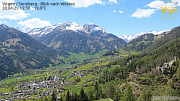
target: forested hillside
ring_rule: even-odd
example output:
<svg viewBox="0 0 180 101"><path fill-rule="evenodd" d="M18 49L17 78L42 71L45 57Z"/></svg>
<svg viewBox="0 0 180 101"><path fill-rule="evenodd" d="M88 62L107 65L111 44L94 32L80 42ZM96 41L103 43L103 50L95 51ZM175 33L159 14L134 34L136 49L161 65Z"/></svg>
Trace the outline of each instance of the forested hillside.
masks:
<svg viewBox="0 0 180 101"><path fill-rule="evenodd" d="M34 69L39 68L48 67L50 62L51 63L54 64L54 61L60 61L55 63L61 63L61 60L59 59L58 58L56 51L52 50L53 49L48 48L44 45L34 39L25 33L23 33L13 28L11 28L5 25L0 25L0 79L5 78L7 75L11 75L18 72L23 71L27 69Z"/></svg>
<svg viewBox="0 0 180 101"><path fill-rule="evenodd" d="M126 45L123 47L123 49L128 51L133 50L139 52L140 52L147 48L148 47L150 47L154 42L156 45L156 41L157 41L162 38L169 34L169 30L168 32L164 32L158 35L155 35L151 33L145 34L131 41Z"/></svg>
<svg viewBox="0 0 180 101"><path fill-rule="evenodd" d="M63 101L68 99L70 101L74 101L75 98L78 101L84 101L82 100L88 101L97 100L101 98L110 98L114 100L115 101L150 101L152 100L152 96L172 96L176 97L180 96L180 87L177 85L180 85L180 49L179 51L180 45L180 38L176 38L178 39L171 40L165 44L155 49L154 49L150 52L134 55L133 55L116 60L111 62L106 65L107 67L102 66L101 72L96 74L97 78L95 78L94 82L91 86L88 82L84 83L84 84L83 88L79 89L79 92L74 93L74 92L70 90L71 91L68 90L65 97L61 97L61 100ZM93 69L97 68L97 66L93 68ZM85 93L85 88L87 89L88 88ZM72 95L68 94L72 92ZM81 78L78 79L81 80ZM76 81L79 82L81 81ZM161 91L163 90L164 92Z"/></svg>
<svg viewBox="0 0 180 101"><path fill-rule="evenodd" d="M161 38L161 40L158 40L150 46L146 48L148 49L144 50L147 51L149 50L150 51L157 48L162 46L163 45L164 45L169 42L173 40L175 40L179 38L180 38L180 26L178 27L176 27L171 30L166 36Z"/></svg>

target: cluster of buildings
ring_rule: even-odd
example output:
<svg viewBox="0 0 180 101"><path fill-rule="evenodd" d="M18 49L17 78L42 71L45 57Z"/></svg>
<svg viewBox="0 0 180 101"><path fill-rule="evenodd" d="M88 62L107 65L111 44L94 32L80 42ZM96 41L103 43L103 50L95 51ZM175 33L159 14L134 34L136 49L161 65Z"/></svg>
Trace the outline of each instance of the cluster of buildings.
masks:
<svg viewBox="0 0 180 101"><path fill-rule="evenodd" d="M25 98L26 98L30 100L36 99L44 96L48 96L51 95L54 89L58 89L55 92L58 93L64 92L66 90L60 89L58 88L63 87L71 83L73 81L63 81L60 83L57 82L61 79L57 76L59 75L54 75L56 76L53 76L51 80L38 82L37 80L36 82L34 81L26 83L22 83L17 86L16 89L20 89L18 90L13 91L15 92L7 93L0 93L0 97L4 97L5 98L0 100L2 101L7 100L11 101L12 100L21 100ZM63 80L63 77L62 78Z"/></svg>
<svg viewBox="0 0 180 101"><path fill-rule="evenodd" d="M43 96L47 96L51 95L54 89L56 89L56 91L55 91L57 94L66 91L62 88L63 89L58 89L60 88L68 85L73 81L67 81L63 80L67 77L60 76L60 74L56 74L56 75L49 76L49 79L46 81L33 81L19 84L15 89L19 89L17 90L16 90L10 93L0 93L0 97L4 99L1 99L0 101L10 100L8 101L17 100L21 100L25 98L31 100L43 97ZM62 71L69 70L69 68L64 68L62 69L60 70ZM47 74L48 75L50 72L47 73ZM60 79L61 81L59 84Z"/></svg>
<svg viewBox="0 0 180 101"><path fill-rule="evenodd" d="M19 84L19 85L15 88L19 90L16 90L10 93L0 93L0 97L4 99L1 99L0 101L10 100L8 101L15 100L21 100L25 98L31 100L51 95L54 90L55 90L55 93L58 94L66 91L65 90L63 87L68 85L72 83L74 81L69 81L65 80L68 78L72 78L77 76L81 77L79 78L85 77L89 74L93 74L94 75L100 72L100 70L104 67L98 66L97 66L93 68L95 69L90 68L86 70L75 70L77 67L70 68L66 68L58 69L56 70L62 71L59 73L51 76L49 76L49 78L45 80L47 81L33 81ZM60 73L62 73L66 72L68 70L73 70L68 76L61 76ZM46 74L48 75L51 73L49 72Z"/></svg>

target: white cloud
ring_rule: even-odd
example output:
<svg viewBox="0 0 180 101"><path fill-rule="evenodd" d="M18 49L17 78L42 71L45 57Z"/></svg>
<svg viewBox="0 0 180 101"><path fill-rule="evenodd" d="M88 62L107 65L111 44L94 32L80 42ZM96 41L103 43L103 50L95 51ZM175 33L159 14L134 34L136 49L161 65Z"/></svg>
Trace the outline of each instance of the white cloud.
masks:
<svg viewBox="0 0 180 101"><path fill-rule="evenodd" d="M175 4L176 2L179 7L180 5L180 0L172 0Z"/></svg>
<svg viewBox="0 0 180 101"><path fill-rule="evenodd" d="M46 26L50 26L52 24L50 22L43 20L42 20L38 18L34 18L24 21L16 22L24 28L21 28L23 32L27 32L27 28L29 32L30 29L37 28L42 28Z"/></svg>
<svg viewBox="0 0 180 101"><path fill-rule="evenodd" d="M0 10L0 17L1 19L5 19L16 20L25 18L31 14L27 13L27 14L22 10L7 10L9 11L4 10Z"/></svg>
<svg viewBox="0 0 180 101"><path fill-rule="evenodd" d="M3 6L2 2L11 3L15 3L14 0L0 0L0 19L6 19L15 20L25 18L29 16L30 14L29 13L25 13L25 11L21 10L3 10ZM12 6L14 7L17 5Z"/></svg>
<svg viewBox="0 0 180 101"><path fill-rule="evenodd" d="M155 13L155 9L150 9L144 10L146 9L140 9L138 8L131 16L131 17L142 18L150 18L153 13Z"/></svg>
<svg viewBox="0 0 180 101"><path fill-rule="evenodd" d="M35 8L31 7L30 6L30 10L35 10Z"/></svg>
<svg viewBox="0 0 180 101"><path fill-rule="evenodd" d="M0 21L0 24L8 23L6 21Z"/></svg>
<svg viewBox="0 0 180 101"><path fill-rule="evenodd" d="M113 12L118 12L115 10L113 10Z"/></svg>
<svg viewBox="0 0 180 101"><path fill-rule="evenodd" d="M157 1L159 0L155 1L154 1L148 4L147 6L152 8L161 9L161 8L164 3L163 1Z"/></svg>
<svg viewBox="0 0 180 101"><path fill-rule="evenodd" d="M161 9L161 7L166 7L164 6L171 7L176 7L175 3L170 2L166 2L158 0L157 0L155 1L154 1L145 6L145 7L149 6L148 7L154 8L158 10L159 9ZM175 1L177 0L173 0ZM180 0L179 1L180 3Z"/></svg>
<svg viewBox="0 0 180 101"><path fill-rule="evenodd" d="M123 11L119 10L119 13L123 13Z"/></svg>
<svg viewBox="0 0 180 101"><path fill-rule="evenodd" d="M86 7L96 4L103 4L105 3L101 1L103 0L65 0L63 1L67 1L71 3L75 3L75 7L79 8L82 7Z"/></svg>
<svg viewBox="0 0 180 101"><path fill-rule="evenodd" d="M109 14L117 13L115 12L123 13L123 11L119 10L120 11L113 10L113 12Z"/></svg>
<svg viewBox="0 0 180 101"><path fill-rule="evenodd" d="M113 3L118 4L117 0L109 0L110 3Z"/></svg>
<svg viewBox="0 0 180 101"><path fill-rule="evenodd" d="M174 2L168 1L166 2L158 0L154 0L156 1L153 1L146 5L145 7L149 7L152 9L140 9L138 8L131 16L131 17L144 18L150 18L152 14L154 14L156 10L159 10L163 8L161 7L165 8L163 7L172 7L173 8L177 6L180 6L180 0L171 0Z"/></svg>

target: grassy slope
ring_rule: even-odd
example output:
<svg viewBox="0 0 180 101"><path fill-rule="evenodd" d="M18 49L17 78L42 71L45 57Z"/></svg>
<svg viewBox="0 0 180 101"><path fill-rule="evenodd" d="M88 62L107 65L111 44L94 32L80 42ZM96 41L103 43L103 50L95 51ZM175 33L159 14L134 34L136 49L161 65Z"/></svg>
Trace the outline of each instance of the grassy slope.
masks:
<svg viewBox="0 0 180 101"><path fill-rule="evenodd" d="M32 75L19 77L19 80L18 78L17 80L18 76L22 75L22 73L19 73L12 75L16 77L14 78L10 78L6 80L5 79L1 86L0 87L0 92L5 93L10 93L13 87L13 90L17 90L16 87L19 83L24 82L36 81L40 79L41 78L45 77L48 78L48 76L54 75L57 74L58 71L52 69L65 68L68 66L66 65L56 66L54 67L50 65L52 64L50 64L49 68L47 68L41 71L45 71L42 73L37 73L35 69L34 72L35 74ZM91 79L95 77L94 75L90 74L89 73L86 77L82 77L80 82L77 83L78 87L75 85L68 85L63 88L68 89L70 89L71 92L79 93L81 86L86 80L87 79ZM76 69L73 70L77 70L77 71L89 69L90 67L92 68L93 66L97 66L106 65L110 62L108 61L102 63L98 62L95 62L94 60L90 63L82 65ZM72 70L68 70L70 71L67 71L61 74L61 76L67 76L71 74ZM108 52L106 51L108 50L104 50L102 51L97 54L95 54L95 56L100 57L102 53ZM102 57L98 60L105 60L109 58L111 58L114 56L108 56L106 57ZM88 88L89 89L93 87L91 86L87 87L84 87L85 92L87 92ZM69 81L73 81L75 79L73 78L68 78L65 80ZM126 51L125 53L122 49L121 52L124 55L126 55ZM80 58L84 56L78 56L78 54L74 54L74 56L77 55L79 59ZM64 92L60 94L65 94L68 92L66 91ZM93 82L91 81L89 82L88 83L88 84L92 84ZM49 72L52 72L47 75L45 75ZM105 99L102 101L106 101ZM99 100L101 101L103 99Z"/></svg>
<svg viewBox="0 0 180 101"><path fill-rule="evenodd" d="M62 65L53 67L50 63L49 68L47 68L41 71L45 71L42 74L38 73L37 74L35 69L34 72L34 74L32 75L27 76L23 76L18 78L18 76L22 75L22 73L17 73L13 75L16 78L11 78L4 80L2 84L7 86L0 86L0 90L2 93L6 93L6 92L8 93L12 91L10 91L11 87L15 87L16 86L21 82L25 82L36 81L43 77L44 77L48 78L46 77L53 75L57 73L58 72L52 69L65 68L69 65ZM92 60L92 62L81 66L76 69L73 70L77 70L77 71L89 69L90 67L92 68L93 66L97 66L106 65L110 62L108 61L102 63L98 62L95 62L95 60ZM89 73L86 77L82 77L80 82L78 82L78 85L80 85L84 82L85 82L86 79L91 79L95 77L94 75L90 74ZM84 57L89 57L92 55L88 55L86 56L85 54L83 55L72 53L74 57L81 59L79 58ZM99 57L104 53L108 51L109 50L104 50L100 52L94 55L94 56ZM70 71L67 71L61 74L61 76L67 76L71 74L72 70L68 70ZM119 52L121 55L122 56L128 56L127 52L126 52L123 50L119 50ZM102 57L98 60L106 60L106 59L114 57L115 56L104 56L106 57ZM75 79L73 78L70 78L65 80L69 81L73 81ZM72 88L72 84L71 86L67 86L66 88L68 89ZM48 72L52 72L48 74L48 76L46 75ZM73 90L71 91L79 91L77 90L71 89ZM132 54L134 54L133 51ZM82 52L81 54L83 54ZM81 60L83 60L82 58ZM92 83L91 81L90 83Z"/></svg>
<svg viewBox="0 0 180 101"><path fill-rule="evenodd" d="M71 54L70 59L77 60L81 62L83 62L85 60L92 58L98 58L102 56L102 55L108 51L109 50L106 49L102 50L97 53L93 55L89 55L82 52L80 53L75 53L69 52L67 53Z"/></svg>

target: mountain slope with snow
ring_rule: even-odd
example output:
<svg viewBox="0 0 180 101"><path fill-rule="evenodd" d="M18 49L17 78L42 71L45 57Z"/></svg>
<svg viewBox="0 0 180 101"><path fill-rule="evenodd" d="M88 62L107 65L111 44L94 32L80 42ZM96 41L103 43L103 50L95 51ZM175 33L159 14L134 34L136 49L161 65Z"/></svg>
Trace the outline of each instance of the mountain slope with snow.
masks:
<svg viewBox="0 0 180 101"><path fill-rule="evenodd" d="M134 50L138 52L143 50L150 46L155 42L166 36L167 36L170 31L164 30L165 31L161 31L155 32L157 31L153 31L146 33L140 33L135 36L132 37L138 37L133 39L128 43L128 44L123 47L123 49L128 50ZM129 38L128 36L127 38Z"/></svg>
<svg viewBox="0 0 180 101"><path fill-rule="evenodd" d="M100 27L99 26L92 23L88 23L83 26L86 31L86 32L91 33L94 31L98 31L107 32Z"/></svg>
<svg viewBox="0 0 180 101"><path fill-rule="evenodd" d="M59 51L66 51L76 53L83 52L86 54L94 54L102 50L106 49L110 50L115 49L120 49L123 45L127 44L124 40L110 33L108 33L103 29L97 25L96 25L92 23L88 23L82 26L81 27L78 23L72 22L67 22L60 24L46 27L44 28L36 28L27 33L30 35L34 38L47 46Z"/></svg>
<svg viewBox="0 0 180 101"><path fill-rule="evenodd" d="M62 31L69 30L77 32L83 32L89 34L96 31L103 31L101 32L105 33L107 32L100 27L99 26L92 23L88 23L83 26L81 26L77 23L73 22L66 22L64 23L59 23L55 25L49 26L42 28L35 28L31 30L28 32L27 33L35 38L35 39L39 37L43 37L42 36L47 34L50 33L57 28L58 29Z"/></svg>
<svg viewBox="0 0 180 101"><path fill-rule="evenodd" d="M143 35L148 34L158 35L164 32L170 31L168 30L163 30L161 31L157 31L143 32L139 33L135 35L134 34L124 35L119 36L119 38L121 38L127 42L133 41L132 40L137 38Z"/></svg>

